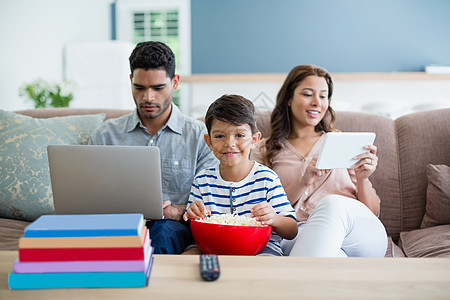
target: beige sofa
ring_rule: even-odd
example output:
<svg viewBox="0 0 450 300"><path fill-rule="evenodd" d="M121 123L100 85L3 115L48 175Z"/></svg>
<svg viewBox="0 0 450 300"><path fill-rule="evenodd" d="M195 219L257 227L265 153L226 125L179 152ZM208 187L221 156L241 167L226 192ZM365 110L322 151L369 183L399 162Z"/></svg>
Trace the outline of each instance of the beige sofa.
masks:
<svg viewBox="0 0 450 300"><path fill-rule="evenodd" d="M381 199L381 212L380 217L390 237L389 249L386 256L403 257L450 257L450 193L449 189L450 175L448 166L450 166L450 108L406 115L394 120L378 115L355 112L337 112L336 127L342 131L374 131L377 135L375 143L378 148L379 164L376 172L372 175L371 180ZM102 112L106 114L106 119L120 116L130 111L118 110L60 108L58 109L43 109L20 111L18 113L38 118L47 118L60 116L94 114ZM17 250L17 242L28 222L9 218L0 218L0 250ZM269 112L260 112L258 116L258 126L265 137L269 132Z"/></svg>

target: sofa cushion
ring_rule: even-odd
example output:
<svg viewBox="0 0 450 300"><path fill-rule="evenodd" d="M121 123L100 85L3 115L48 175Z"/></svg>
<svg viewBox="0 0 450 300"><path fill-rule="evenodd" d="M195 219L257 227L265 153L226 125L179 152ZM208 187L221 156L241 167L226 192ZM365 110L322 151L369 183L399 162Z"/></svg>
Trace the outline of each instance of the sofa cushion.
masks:
<svg viewBox="0 0 450 300"><path fill-rule="evenodd" d="M385 256L386 258L405 257L406 257L402 249L397 245L393 242L392 237L388 237L388 247Z"/></svg>
<svg viewBox="0 0 450 300"><path fill-rule="evenodd" d="M450 225L441 225L432 227L405 232L400 233L399 245L403 250L407 257L445 257L450 258Z"/></svg>
<svg viewBox="0 0 450 300"><path fill-rule="evenodd" d="M44 119L37 119L7 111L0 110L0 217L30 221L34 220L41 215L53 212L53 201L48 167L47 148L48 144L87 144L88 138L92 130L101 125L104 119L104 114L78 116L72 116Z"/></svg>
<svg viewBox="0 0 450 300"><path fill-rule="evenodd" d="M429 164L427 167L427 175L428 181L426 201L426 208L424 217L421 224L421 228L425 228L438 225L450 224L450 167L443 165L435 165Z"/></svg>
<svg viewBox="0 0 450 300"><path fill-rule="evenodd" d="M450 157L449 153L450 145L450 109L440 109L436 110L426 111L405 115L396 119L395 122L397 128L399 165L401 184L401 200L402 208L399 216L402 221L402 232L410 231L420 228L425 213L428 183L426 171L428 164L441 164L450 166Z"/></svg>

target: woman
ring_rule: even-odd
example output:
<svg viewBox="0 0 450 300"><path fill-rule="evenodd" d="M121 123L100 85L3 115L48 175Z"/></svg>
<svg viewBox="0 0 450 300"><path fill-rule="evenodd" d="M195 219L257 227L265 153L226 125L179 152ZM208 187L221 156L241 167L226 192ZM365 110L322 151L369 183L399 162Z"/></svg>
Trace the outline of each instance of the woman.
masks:
<svg viewBox="0 0 450 300"><path fill-rule="evenodd" d="M251 158L265 164L278 174L290 202L295 209L299 223L299 233L293 241L283 241L282 245L285 255L297 256L344 257L384 257L387 247L387 236L384 227L378 218L380 207L380 200L369 179L370 175L375 171L378 159L376 155L377 149L374 145L365 146L368 151L355 157L355 165L350 169L319 170L314 167L326 132L337 131L333 126L336 116L330 105L333 88L333 84L330 74L322 68L311 65L300 65L290 71L277 96L277 102L271 117L271 134L268 139L264 139L251 154Z"/></svg>

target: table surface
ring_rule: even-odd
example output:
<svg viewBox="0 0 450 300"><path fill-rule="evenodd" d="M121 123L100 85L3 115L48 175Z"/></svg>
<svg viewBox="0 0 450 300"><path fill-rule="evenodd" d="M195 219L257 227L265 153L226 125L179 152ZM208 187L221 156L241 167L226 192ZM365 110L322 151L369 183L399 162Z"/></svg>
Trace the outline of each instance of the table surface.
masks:
<svg viewBox="0 0 450 300"><path fill-rule="evenodd" d="M355 299L450 299L450 259L438 258L319 258L220 256L221 276L217 281L211 282L202 281L199 274L199 256L177 255L155 255L148 288L90 289L8 290L7 277L17 256L17 251L0 251L0 299L84 299L202 299L206 298L217 299L332 299L340 298Z"/></svg>

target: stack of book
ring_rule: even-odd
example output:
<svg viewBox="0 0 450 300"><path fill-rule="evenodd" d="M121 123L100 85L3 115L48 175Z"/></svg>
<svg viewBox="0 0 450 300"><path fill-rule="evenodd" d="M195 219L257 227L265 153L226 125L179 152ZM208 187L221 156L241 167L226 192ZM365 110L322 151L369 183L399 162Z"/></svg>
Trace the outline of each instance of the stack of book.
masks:
<svg viewBox="0 0 450 300"><path fill-rule="evenodd" d="M8 283L10 289L84 288L142 287L147 285L153 260L151 242L148 231L142 214L99 214L95 215L48 215L42 216L25 228L24 236L19 240L19 257L14 263L14 270L9 274Z"/></svg>

